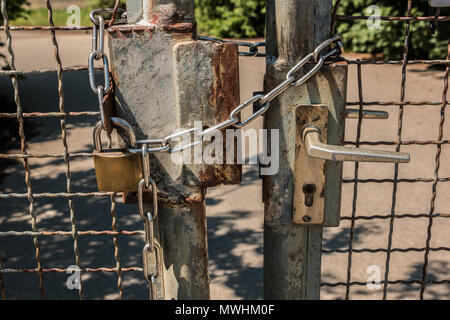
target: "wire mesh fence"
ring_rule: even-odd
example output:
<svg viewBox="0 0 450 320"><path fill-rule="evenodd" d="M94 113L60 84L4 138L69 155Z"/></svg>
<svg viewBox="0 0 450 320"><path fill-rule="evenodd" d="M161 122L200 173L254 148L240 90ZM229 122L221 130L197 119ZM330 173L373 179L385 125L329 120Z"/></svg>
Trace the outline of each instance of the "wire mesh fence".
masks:
<svg viewBox="0 0 450 320"><path fill-rule="evenodd" d="M350 299L355 296L366 297L359 292L368 285L365 279L355 277L355 267L360 261L358 255L378 256L375 260L383 271L381 278L378 298L392 298L390 289L397 285L406 286L405 291L413 291L417 298L427 298L427 290L432 286L440 286L437 298L448 298L450 281L446 265L436 271L430 272L431 259L449 252L448 237L445 232L435 233L436 221L443 226L450 216L450 211L436 211L436 203L440 186L450 181L450 175L443 174L445 147L450 144L445 134L445 125L450 64L450 56L437 60L408 60L409 41L413 24L434 21L435 17L412 17L413 2L408 0L408 9L404 17L380 17L386 23L405 23L403 60L348 59L344 61L355 69L357 99L348 103L349 107L359 107L360 116L356 126L356 138L352 141L345 141L347 145L392 147L397 151L413 146L424 148L434 157L432 175L424 177L401 177L402 165L394 165L392 177L375 178L361 175L362 165L346 168L346 177L343 181L351 195L348 214L343 215L341 228L337 228L330 237L325 236L324 251L324 268L328 271L327 256L333 256L337 260L343 260L347 268L334 268L335 277L325 277L322 286L322 292L338 288L333 297ZM68 125L73 119L88 118L91 124L98 120L99 114L91 109L70 111L64 89L65 80L64 75L68 72L85 72L88 66L63 66L56 31L84 32L92 27L66 27L53 25L51 0L45 0L48 13L48 26L11 26L6 8L6 0L1 0L1 11L3 19L1 30L6 40L8 67L0 71L0 75L8 76L14 97L15 112L0 112L0 118L18 122L19 146L17 151L0 153L1 161L19 160L22 164L23 193L16 190L1 190L0 201L19 202L28 206L27 220L31 222L31 230L23 231L0 231L0 239L11 239L10 246L19 246L18 238L32 243L33 260L27 262L25 267L11 269L9 265L19 265L20 260L4 263L5 257L0 257L0 288L2 299L8 298L7 281L15 281L14 275L32 275L26 280L38 286L41 298L48 296L48 279L55 274L67 279L68 265L76 265L82 270L81 286L77 293L82 300L87 295L83 281L95 274L106 274L114 276L116 296L123 299L127 294L123 284L126 274L136 272L141 276L142 268L139 259L126 259L119 249L119 243L125 238L132 243L142 241L143 231L139 222L135 224L126 222L126 229L118 228L117 195L112 193L102 193L87 189L80 191L74 188L73 167L79 160L89 160L92 155L90 151L71 152L68 135ZM15 53L11 31L48 31L54 53L55 69L17 70L15 64ZM24 112L21 97L20 76L56 73L56 86L58 97L58 109L47 112ZM372 67L398 66L401 70L400 93L398 100L380 101L366 100L364 96L365 82L363 70ZM446 66L444 71L432 70L433 74L442 73L441 96L424 100L406 99L407 79L410 66ZM366 107L396 108L397 126L395 138L390 140L363 140L366 121L361 119L362 112ZM424 108L438 108L440 116L436 129L437 139L405 139L403 133L405 129L405 111L409 108L416 110ZM62 147L61 152L49 153L44 150L29 151L30 139L27 135L27 121L31 119L57 121L58 139ZM63 164L65 191L36 192L32 173L33 161L37 160L56 161ZM398 211L400 186L422 184L432 192L428 199L428 210L423 213ZM385 214L373 214L368 210L360 210L361 201L375 201L360 193L361 186L374 185L389 191L390 211ZM422 246L396 246L396 223L404 220L425 221L418 226L426 231ZM55 201L55 206L65 206L69 218L66 224L45 224L41 228L36 203L48 206L48 201ZM59 267L46 265L48 250L41 245L63 238L66 245L70 243L71 263L61 262ZM392 274L399 261L395 255L400 255L404 259L409 259L409 254L421 255L421 263L413 276L393 278ZM92 203L87 201L99 201L109 216L101 215L103 229L89 229L92 224L86 223L80 206L87 212ZM96 264L96 260L84 256L95 255L95 251L88 253L94 241L99 241L98 250L107 250L112 259ZM362 232L366 232L374 243L385 243L379 247L358 247L358 238ZM348 20L367 20L367 16L346 16L337 14L341 1L337 1L334 17L336 22ZM368 229L384 224L383 233L372 235ZM335 234L346 233L338 247L326 243L337 241ZM437 21L449 21L450 17L441 15ZM122 251L129 250L132 245L122 244ZM417 243L406 238L406 243ZM143 281L140 286L146 291ZM428 194L418 196L424 199ZM364 223L371 223L369 228ZM445 193L445 187L440 192Z"/></svg>
<svg viewBox="0 0 450 320"><path fill-rule="evenodd" d="M98 120L99 112L85 111L72 112L66 111L66 103L63 87L63 73L70 71L80 71L87 70L88 66L63 67L61 59L59 46L55 30L65 30L76 31L91 30L91 27L69 27L55 26L53 22L53 13L50 0L46 0L45 4L48 12L48 26L10 26L7 9L7 0L1 0L1 10L3 21L3 30L6 41L8 67L0 71L3 75L9 75L13 89L16 112L0 113L1 118L17 119L20 138L20 153L0 153L0 159L5 160L19 159L23 164L26 192L22 193L0 193L0 199L12 201L27 200L29 205L28 215L31 220L31 231L10 231L0 232L0 237L4 239L8 237L25 237L33 239L35 260L34 265L27 268L7 268L0 265L0 285L2 298L7 299L5 274L35 274L37 279L29 279L29 281L38 281L41 299L46 298L46 279L48 274L56 273L63 274L75 271L65 267L47 267L42 261L41 243L43 238L72 238L73 263L65 264L77 266L81 270L78 294L80 299L85 298L83 280L88 273L111 273L116 275L117 279L116 283L119 299L123 298L122 278L124 273L131 272L142 272L142 266L122 266L119 256L118 237L143 236L143 230L119 230L117 226L116 201L117 195L112 193L90 192L74 192L72 186L72 178L71 163L78 158L88 158L92 156L91 152L70 153L67 135L67 123L69 118L82 117L92 117ZM11 31L49 31L54 53L53 58L57 65L57 69L42 69L24 72L16 69L15 62L15 52L13 48L13 39ZM25 75L42 74L51 72L57 74L57 86L59 111L53 112L35 112L27 113L23 111L18 77ZM59 125L60 141L63 147L63 153L35 153L28 150L29 141L25 129L25 120L28 118L58 119ZM66 188L65 192L35 193L31 181L32 173L30 162L35 159L52 159L64 161ZM75 204L75 199L92 199L90 198L109 199L111 228L107 230L81 230L76 217L77 210ZM107 236L111 239L114 246L113 253L115 264L108 267L87 267L81 260L79 247L80 237L102 237ZM54 231L42 231L39 225L36 210L36 202L44 199L63 200L66 204L70 219L70 228Z"/></svg>
<svg viewBox="0 0 450 320"><path fill-rule="evenodd" d="M355 140L346 142L347 145L360 146L392 146L397 151L405 151L405 146L433 147L426 151L429 155L434 153L433 176L425 177L401 178L401 171L403 164L395 164L392 178L373 179L366 171L366 178L361 178L360 172L362 164L356 163L354 167L346 169L344 183L349 185L345 190L353 196L347 207L350 214L343 216L341 229L334 231L346 233L344 239L339 248L328 245L326 240L323 252L325 261L328 255L344 255L333 259L347 266L346 270L339 268L330 279L338 278L342 281L322 282L322 293L336 287L344 290L336 291L333 297L344 299L371 297L371 290L367 289L368 283L365 279L370 278L370 282L377 281L379 295L375 294L374 298L385 299L402 295L390 295L392 286L403 285L402 291L411 293L402 297L425 299L429 286L441 286L438 295L428 297L445 299L449 297L450 290L445 253L450 251L448 237L445 232L433 233L433 227L437 222L445 227L445 219L450 218L448 207L446 212L438 213L436 207L439 185L450 181L443 173L447 162L442 150L450 143L445 137L444 130L446 115L448 85L448 78L450 70L450 41L448 47L449 55L439 60L409 60L410 39L414 23L437 21L448 21L450 17L446 16L432 17L415 17L411 15L415 4L412 0L408 0L405 17L380 17L387 23L405 23L403 54L403 60L375 60L346 59L346 63L356 68L357 101L348 102L348 106L359 106L360 114L356 129ZM367 92L362 69L371 66L382 67L388 65L397 65L402 69L384 72L401 72L399 99L395 101L366 101L363 92ZM406 100L407 84L407 75L411 65L444 65L445 71L432 70L432 73L442 72L441 94L435 100L427 101ZM398 108L396 138L389 141L366 141L362 139L363 126L362 111L373 106L380 107ZM404 116L406 108L415 108L412 113L422 108L439 108L440 119L436 131L437 139L408 140L404 138L406 125ZM428 212L422 213L401 212L398 207L399 198L406 196L399 192L399 186L404 185L412 190L413 184L420 184L431 189ZM421 229L414 230L403 242L407 247L395 247L396 229L401 221L411 219L425 219L426 223L415 225L426 230L425 240L422 246L414 247L406 244L417 243L412 239L419 236ZM381 215L373 213L367 206L368 202L378 202L378 198L388 196L379 190L392 188L390 199L390 213ZM336 24L340 21L368 20L368 16L357 16L339 15L339 7L342 2L337 0L333 15ZM383 247L357 247L358 226L371 236L365 244L384 243ZM410 275L402 260L411 259L410 253L422 254L422 262L415 265L416 270ZM373 185L377 193L372 198L366 193L360 194L361 186ZM355 279L355 261L367 267L367 272ZM443 262L445 266L431 273L430 264L433 252L435 261ZM371 262L375 267L379 277L371 278ZM384 226L378 234L371 234L370 228L374 229ZM429 196L426 192L417 196L422 200ZM397 269L404 270L394 278L392 274ZM358 257L365 254L372 255L363 261ZM423 129L419 126L414 129L419 135ZM428 165L425 161L420 167ZM438 242L441 246L432 246ZM413 197L412 191L407 196ZM368 228L364 223L371 223ZM398 255L394 261L393 255Z"/></svg>

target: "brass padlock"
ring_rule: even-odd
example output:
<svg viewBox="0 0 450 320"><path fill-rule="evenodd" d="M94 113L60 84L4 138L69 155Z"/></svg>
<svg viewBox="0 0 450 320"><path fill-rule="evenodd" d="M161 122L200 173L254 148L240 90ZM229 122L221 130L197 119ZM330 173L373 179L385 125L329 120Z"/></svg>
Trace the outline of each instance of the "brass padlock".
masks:
<svg viewBox="0 0 450 320"><path fill-rule="evenodd" d="M104 129L100 121L96 126L93 133L94 137L95 150L93 153L94 164L99 191L108 192L137 192L139 183L142 179L142 167L141 158L139 153L131 153L124 149L111 149L104 151L102 150L101 134ZM110 118L112 125L115 129L121 129L128 134L129 142L129 147L134 148L137 146L135 133L129 123L122 119L116 118Z"/></svg>

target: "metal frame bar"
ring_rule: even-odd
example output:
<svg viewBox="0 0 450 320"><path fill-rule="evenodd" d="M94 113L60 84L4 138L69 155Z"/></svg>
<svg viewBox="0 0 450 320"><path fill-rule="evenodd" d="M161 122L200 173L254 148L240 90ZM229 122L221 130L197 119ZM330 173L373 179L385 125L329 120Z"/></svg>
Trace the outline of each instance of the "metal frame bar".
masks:
<svg viewBox="0 0 450 320"><path fill-rule="evenodd" d="M264 120L266 129L280 129L280 150L279 171L276 175L264 177L263 187L265 207L264 236L264 299L290 299L319 300L320 292L322 227L306 227L293 223L293 201L295 161L295 131L297 118L290 108L299 105L323 104L322 98L331 104L340 104L329 97L317 97L311 94L304 88L288 91L272 101L272 107L266 112ZM266 18L267 32L265 91L270 90L284 78L291 68L301 63L300 59L306 56L328 38L331 25L331 5L329 1L285 0L267 0ZM321 85L334 93L343 86L336 84L336 88L327 88L330 84L318 77L327 78L322 74L315 78L316 83L322 81ZM334 134L329 136L329 141L340 140L338 131L335 127ZM339 172L339 165L326 167L329 172ZM337 76L329 71L328 77ZM305 92L300 100L299 92Z"/></svg>

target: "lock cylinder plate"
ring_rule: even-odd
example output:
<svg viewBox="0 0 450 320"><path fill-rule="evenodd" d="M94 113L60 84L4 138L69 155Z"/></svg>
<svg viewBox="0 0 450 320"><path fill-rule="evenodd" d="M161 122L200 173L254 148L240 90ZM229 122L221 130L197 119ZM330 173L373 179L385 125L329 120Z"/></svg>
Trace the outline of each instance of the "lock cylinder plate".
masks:
<svg viewBox="0 0 450 320"><path fill-rule="evenodd" d="M294 186L294 205L293 220L295 224L312 225L322 225L325 221L324 205L325 179L326 161L309 157L306 149L302 143L301 132L305 125L312 125L323 131L326 138L328 119L328 110L327 106L321 105L299 105L296 110L296 142L295 163Z"/></svg>
<svg viewBox="0 0 450 320"><path fill-rule="evenodd" d="M334 227L339 226L340 220L343 163L338 161L328 161L311 157L302 138L302 132L307 128L311 127L320 131L321 140L329 145L342 146L344 142L345 130L347 79L348 66L338 64L325 67L305 86L300 87L297 100L290 101L289 118L293 120L290 132L289 142L296 148L292 151L293 195L293 210L292 218L294 223L300 225L308 227Z"/></svg>

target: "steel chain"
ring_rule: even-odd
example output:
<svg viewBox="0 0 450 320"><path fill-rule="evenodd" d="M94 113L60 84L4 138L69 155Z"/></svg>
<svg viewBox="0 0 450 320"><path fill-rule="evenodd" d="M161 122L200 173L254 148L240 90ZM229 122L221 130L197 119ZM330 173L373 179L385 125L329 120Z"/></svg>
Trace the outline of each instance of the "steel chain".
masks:
<svg viewBox="0 0 450 320"><path fill-rule="evenodd" d="M248 47L249 51L247 52L243 51L239 51L239 55L241 56L254 57L263 57L267 56L264 53L260 53L259 50L260 47L265 47L267 43L263 42L256 42L256 43L240 41L225 40L217 38L212 37L202 36L196 35L195 38L196 40L205 41L209 41L217 43L231 43L241 47Z"/></svg>
<svg viewBox="0 0 450 320"><path fill-rule="evenodd" d="M93 23L92 42L92 51L89 57L88 67L89 73L89 81L91 89L98 96L99 109L104 130L107 128L106 122L110 120L106 118L103 102L104 97L110 89L111 85L109 67L109 61L104 49L105 17L102 15L114 13L114 8L108 8L106 9L97 9L90 12L90 19ZM104 79L104 83L97 85L95 81L95 61L98 61L102 59ZM124 22L123 18L114 22L116 25ZM122 9L116 11L122 15L126 12Z"/></svg>
<svg viewBox="0 0 450 320"><path fill-rule="evenodd" d="M144 220L145 240L145 245L143 251L143 263L144 275L149 287L151 300L157 300L157 279L162 276L161 267L162 258L161 253L161 246L155 238L154 231L154 221L158 214L158 199L156 183L150 177L150 165L149 154L147 145L143 145L141 153L143 178L139 184L138 189L138 203L140 216ZM144 199L144 192L148 191L151 188L153 209L152 212L145 210Z"/></svg>
<svg viewBox="0 0 450 320"><path fill-rule="evenodd" d="M342 54L343 48L342 38L339 34L334 36L320 44L314 51L305 57L287 73L286 80L266 94L259 94L252 97L238 106L230 113L230 118L212 127L203 130L200 128L192 128L173 134L161 139L147 140L141 140L137 141L137 145L144 145L153 146L147 149L150 153L166 152L171 153L179 152L203 143L208 136L216 130L223 130L231 127L239 129L244 127L263 115L270 108L270 102L286 91L289 87L302 85L317 73L325 63L327 59L333 58L337 58ZM189 135L194 135L193 143L177 147L171 146L171 140L178 138L184 137ZM262 107L243 120L239 120L239 115L246 109L255 103L259 103ZM312 62L315 63L312 69L298 79L295 76L305 65ZM196 36L197 40L203 40L224 43L233 42L213 38ZM130 149L129 151L133 153L140 153L142 149ZM250 44L243 42L234 42L240 44L245 45ZM256 52L260 44L255 44ZM332 50L326 51L327 47Z"/></svg>

